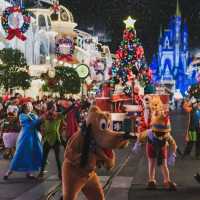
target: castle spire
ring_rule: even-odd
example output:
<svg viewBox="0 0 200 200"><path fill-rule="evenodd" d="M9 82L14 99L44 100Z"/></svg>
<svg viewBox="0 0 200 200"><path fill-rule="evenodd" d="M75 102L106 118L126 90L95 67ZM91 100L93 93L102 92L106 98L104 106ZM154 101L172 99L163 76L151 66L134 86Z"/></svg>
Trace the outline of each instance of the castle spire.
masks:
<svg viewBox="0 0 200 200"><path fill-rule="evenodd" d="M162 24L160 27L160 33L159 37L161 37L159 39L163 38L162 37L163 32L162 31Z"/></svg>
<svg viewBox="0 0 200 200"><path fill-rule="evenodd" d="M176 16L181 16L180 6L179 1L180 0L177 0L176 12Z"/></svg>

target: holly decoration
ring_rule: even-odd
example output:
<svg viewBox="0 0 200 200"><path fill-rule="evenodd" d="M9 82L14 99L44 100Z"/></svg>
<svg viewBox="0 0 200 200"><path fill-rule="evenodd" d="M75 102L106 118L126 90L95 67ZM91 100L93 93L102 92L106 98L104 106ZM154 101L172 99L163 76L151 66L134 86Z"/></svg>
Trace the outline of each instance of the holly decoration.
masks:
<svg viewBox="0 0 200 200"><path fill-rule="evenodd" d="M15 6L11 7L7 7L4 11L1 19L1 23L4 30L7 34L7 40L11 40L15 37L16 37L21 40L24 41L28 38L23 34L26 33L29 28L31 19L29 12L23 8L21 8L18 6Z"/></svg>
<svg viewBox="0 0 200 200"><path fill-rule="evenodd" d="M74 52L74 48L75 48L73 39L72 39L68 37L64 37L56 39L56 52L57 58L59 61L70 62L74 59L73 58L72 56Z"/></svg>

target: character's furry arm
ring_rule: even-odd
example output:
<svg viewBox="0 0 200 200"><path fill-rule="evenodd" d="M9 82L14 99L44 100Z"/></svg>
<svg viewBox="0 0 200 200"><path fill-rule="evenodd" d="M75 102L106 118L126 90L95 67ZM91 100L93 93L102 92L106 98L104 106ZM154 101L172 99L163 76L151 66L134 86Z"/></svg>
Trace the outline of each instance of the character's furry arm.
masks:
<svg viewBox="0 0 200 200"><path fill-rule="evenodd" d="M138 141L141 143L145 143L147 140L147 131L144 131L138 134Z"/></svg>
<svg viewBox="0 0 200 200"><path fill-rule="evenodd" d="M170 134L167 139L167 140L170 146L171 145L172 146L172 150L175 155L177 149L177 145L175 140Z"/></svg>
<svg viewBox="0 0 200 200"><path fill-rule="evenodd" d="M147 139L147 131L143 131L145 132L142 132L138 134L138 138L132 149L132 152L136 154L138 154L139 153L141 149L142 143L145 143Z"/></svg>

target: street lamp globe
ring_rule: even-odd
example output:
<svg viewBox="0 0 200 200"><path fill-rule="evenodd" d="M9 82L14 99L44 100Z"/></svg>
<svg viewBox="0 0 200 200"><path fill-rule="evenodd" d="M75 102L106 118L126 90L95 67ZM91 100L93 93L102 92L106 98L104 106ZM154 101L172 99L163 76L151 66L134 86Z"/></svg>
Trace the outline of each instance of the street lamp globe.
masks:
<svg viewBox="0 0 200 200"><path fill-rule="evenodd" d="M49 68L48 75L50 78L55 78L56 73L54 68L51 68L50 70Z"/></svg>
<svg viewBox="0 0 200 200"><path fill-rule="evenodd" d="M63 61L59 61L59 65L63 65L65 63Z"/></svg>
<svg viewBox="0 0 200 200"><path fill-rule="evenodd" d="M53 61L55 63L57 63L58 61L55 57Z"/></svg>

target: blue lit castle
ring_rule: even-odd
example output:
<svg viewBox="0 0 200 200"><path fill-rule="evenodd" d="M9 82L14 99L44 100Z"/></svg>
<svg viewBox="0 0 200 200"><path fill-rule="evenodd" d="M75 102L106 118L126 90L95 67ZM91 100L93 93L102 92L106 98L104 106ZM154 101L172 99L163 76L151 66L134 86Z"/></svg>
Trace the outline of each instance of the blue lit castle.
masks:
<svg viewBox="0 0 200 200"><path fill-rule="evenodd" d="M182 22L181 13L179 5L179 1L177 1L177 5L176 12L175 16L171 18L170 22L167 30L166 28L162 34L162 29L160 34L158 52L153 58L151 66L154 76L154 81L168 86L171 90L179 89L183 94L188 86L189 82L186 73L189 62L189 55L188 34L188 30L186 22Z"/></svg>

